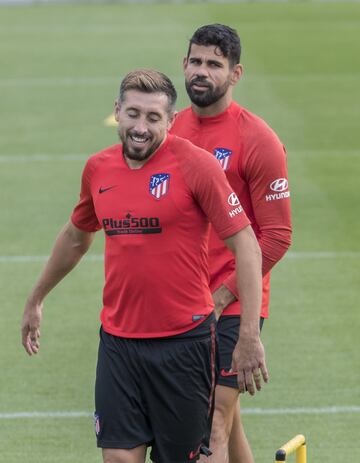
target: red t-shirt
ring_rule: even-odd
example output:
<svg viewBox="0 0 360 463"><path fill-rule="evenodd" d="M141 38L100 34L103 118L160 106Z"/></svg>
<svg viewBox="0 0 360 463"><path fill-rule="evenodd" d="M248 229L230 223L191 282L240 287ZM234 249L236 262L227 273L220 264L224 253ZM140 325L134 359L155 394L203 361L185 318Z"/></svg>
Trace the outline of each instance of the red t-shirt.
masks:
<svg viewBox="0 0 360 463"><path fill-rule="evenodd" d="M199 325L214 308L208 282L207 247L210 221L222 239L229 237L248 225L249 221L239 205L232 207L234 195L218 162L205 151L180 138L169 135L154 155L139 169L130 169L123 158L122 146L118 144L90 157L83 172L80 200L73 212L71 219L75 226L86 231L93 232L103 228L105 235L105 282L101 320L105 331L119 337L144 338L170 336L185 332Z"/></svg>
<svg viewBox="0 0 360 463"><path fill-rule="evenodd" d="M290 193L288 188L286 152L282 144L272 129L260 118L240 106L233 101L226 111L214 117L200 117L189 107L177 114L171 133L190 140L191 142L213 154L224 170L231 186L238 197L250 221L262 249L263 263L263 295L261 316L268 317L270 279L270 270L275 263L280 260L290 245L291 239ZM210 237L209 250L210 287L213 292L223 284L233 293L237 295L234 258L213 230ZM226 308L222 315L239 315L239 304L237 300Z"/></svg>

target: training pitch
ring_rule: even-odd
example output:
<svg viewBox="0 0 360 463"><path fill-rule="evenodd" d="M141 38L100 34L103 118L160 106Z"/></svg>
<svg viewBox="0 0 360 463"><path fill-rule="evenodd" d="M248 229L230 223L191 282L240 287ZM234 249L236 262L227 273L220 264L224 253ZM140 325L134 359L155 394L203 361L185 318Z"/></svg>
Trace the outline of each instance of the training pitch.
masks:
<svg viewBox="0 0 360 463"><path fill-rule="evenodd" d="M360 102L360 4L341 2L286 2L276 3L208 3L165 5L64 5L0 7L0 174L1 196L0 246L1 323L2 333L0 389L0 461L33 463L100 462L100 452L96 449L92 419L94 375L103 279L102 259L103 239L99 234L86 260L47 298L42 328L41 353L29 359L21 347L19 327L24 301L62 224L66 221L78 197L81 170L88 155L117 141L116 130L103 124L111 112L121 78L133 68L154 67L171 76L179 92L179 109L186 104L181 63L191 34L200 25L221 21L238 29L242 40L245 74L234 95L240 103L267 120L287 146L293 214L294 236L292 250L273 272L270 318L264 325L263 335L271 381L256 397L242 399L245 426L258 463L272 462L277 448L296 434L305 434L309 463L360 462L358 435L360 425L359 310L358 290L360 281L359 206L360 151L359 138Z"/></svg>

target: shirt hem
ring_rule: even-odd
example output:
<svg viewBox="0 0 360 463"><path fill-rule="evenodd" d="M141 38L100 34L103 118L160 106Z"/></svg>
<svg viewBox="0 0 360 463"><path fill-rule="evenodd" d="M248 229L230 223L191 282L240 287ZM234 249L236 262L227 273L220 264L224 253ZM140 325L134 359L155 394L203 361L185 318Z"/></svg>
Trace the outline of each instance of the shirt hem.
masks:
<svg viewBox="0 0 360 463"><path fill-rule="evenodd" d="M102 320L103 330L107 333L119 337L123 338L140 339L162 338L175 336L192 330L198 327L211 313L206 314L206 318L203 318L197 322L192 323L191 325L180 329L171 331L155 332L137 332L135 333L131 332L127 332L115 329L110 327Z"/></svg>
<svg viewBox="0 0 360 463"><path fill-rule="evenodd" d="M242 230L247 227L251 223L248 221L244 222L240 224L234 226L221 233L222 234L218 233L219 238L223 240L229 238Z"/></svg>

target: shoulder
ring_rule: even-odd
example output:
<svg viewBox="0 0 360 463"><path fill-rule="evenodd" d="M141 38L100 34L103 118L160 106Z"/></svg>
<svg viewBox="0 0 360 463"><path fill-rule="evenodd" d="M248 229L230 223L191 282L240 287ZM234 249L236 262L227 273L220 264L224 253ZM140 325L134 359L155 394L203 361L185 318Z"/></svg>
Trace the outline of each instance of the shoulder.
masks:
<svg viewBox="0 0 360 463"><path fill-rule="evenodd" d="M119 155L120 149L121 151L121 146L120 144L116 144L109 147L105 148L102 150L89 156L86 165L91 167L94 168L103 162L107 161L114 158Z"/></svg>
<svg viewBox="0 0 360 463"><path fill-rule="evenodd" d="M192 115L192 111L191 106L189 106L179 111L175 114L175 123L178 119L179 120L185 119L191 116L189 115Z"/></svg>
<svg viewBox="0 0 360 463"><path fill-rule="evenodd" d="M116 144L109 147L107 147L100 151L93 154L88 158L88 162L95 164L104 160L110 159L118 155L121 148L121 144Z"/></svg>
<svg viewBox="0 0 360 463"><path fill-rule="evenodd" d="M115 145L111 146L89 156L86 162L84 169L84 173L86 177L90 178L96 170L100 168L103 163L107 162L111 159L113 159L120 154L119 153L121 147L120 143Z"/></svg>
<svg viewBox="0 0 360 463"><path fill-rule="evenodd" d="M169 135L170 139L170 149L180 165L186 164L188 167L197 166L197 170L199 165L213 165L217 166L218 162L212 154L205 150L195 145L187 139L174 135Z"/></svg>
<svg viewBox="0 0 360 463"><path fill-rule="evenodd" d="M174 119L170 132L172 133L176 133L181 129L182 129L187 126L192 119L193 116L191 107L188 107L176 113Z"/></svg>
<svg viewBox="0 0 360 463"><path fill-rule="evenodd" d="M245 143L260 145L264 143L273 143L282 145L280 139L276 133L264 119L250 111L245 108L238 107L242 110L236 113L238 123L241 129L242 133L247 135L243 137Z"/></svg>

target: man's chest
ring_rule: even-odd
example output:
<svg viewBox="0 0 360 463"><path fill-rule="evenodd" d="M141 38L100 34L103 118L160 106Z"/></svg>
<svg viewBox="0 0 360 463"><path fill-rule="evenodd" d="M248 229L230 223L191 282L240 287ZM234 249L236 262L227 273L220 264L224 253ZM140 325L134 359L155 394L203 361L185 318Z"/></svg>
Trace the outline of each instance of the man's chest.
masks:
<svg viewBox="0 0 360 463"><path fill-rule="evenodd" d="M197 207L190 190L185 183L179 170L173 166L169 165L162 168L132 170L128 169L104 169L94 175L91 184L91 194L97 218L107 235L152 234L162 233L166 230L172 229L181 223L191 220L191 215L198 215Z"/></svg>
<svg viewBox="0 0 360 463"><path fill-rule="evenodd" d="M204 149L217 159L221 167L225 173L230 184L237 194L241 195L242 191L247 189L244 171L244 161L245 155L243 147L243 136L240 131L236 126L220 125L211 127L202 127L200 123L189 127L180 135L188 139L194 144Z"/></svg>

